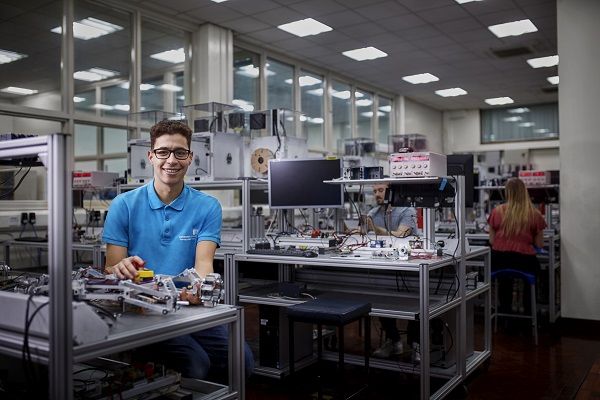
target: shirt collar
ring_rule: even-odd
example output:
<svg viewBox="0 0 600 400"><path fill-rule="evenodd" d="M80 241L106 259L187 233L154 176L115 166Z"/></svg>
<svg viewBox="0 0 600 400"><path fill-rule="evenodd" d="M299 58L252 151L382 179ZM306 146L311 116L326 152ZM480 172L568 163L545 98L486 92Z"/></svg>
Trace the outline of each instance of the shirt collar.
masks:
<svg viewBox="0 0 600 400"><path fill-rule="evenodd" d="M168 205L166 205L161 201L156 192L154 188L154 180L148 183L146 187L150 206L154 210L159 209L168 206L180 212L183 208L190 188L186 185L184 185L183 189L179 196Z"/></svg>

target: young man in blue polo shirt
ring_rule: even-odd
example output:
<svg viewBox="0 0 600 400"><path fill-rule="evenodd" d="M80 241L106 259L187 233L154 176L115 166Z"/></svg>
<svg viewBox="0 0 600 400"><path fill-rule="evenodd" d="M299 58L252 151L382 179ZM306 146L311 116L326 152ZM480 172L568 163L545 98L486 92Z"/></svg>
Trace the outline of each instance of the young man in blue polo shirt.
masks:
<svg viewBox="0 0 600 400"><path fill-rule="evenodd" d="M112 201L104 227L103 240L107 245L105 271L121 279L133 279L137 274L137 269L143 266L159 274L176 275L193 266L202 278L212 272L214 255L219 244L222 218L221 206L215 198L194 189L184 184L184 177L192 159L191 144L191 129L180 121L164 120L151 127L151 149L148 153L148 159L153 167L154 179L146 185L118 196ZM180 372L186 377L204 379L209 375L222 379L226 371L228 359L228 334L225 326L218 326L206 330L168 340L152 346L153 355ZM253 369L253 358L250 349L245 346L245 363L247 376ZM184 292L181 299L198 304L198 298Z"/></svg>

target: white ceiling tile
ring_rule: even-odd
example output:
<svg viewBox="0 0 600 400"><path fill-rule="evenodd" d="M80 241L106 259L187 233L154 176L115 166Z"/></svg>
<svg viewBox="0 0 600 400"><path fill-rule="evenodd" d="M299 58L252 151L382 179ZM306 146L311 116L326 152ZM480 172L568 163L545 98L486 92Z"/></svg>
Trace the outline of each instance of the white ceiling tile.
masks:
<svg viewBox="0 0 600 400"><path fill-rule="evenodd" d="M488 29L479 22L471 17L456 19L449 21L437 23L435 25L437 29L444 33L462 32L471 30L482 29Z"/></svg>
<svg viewBox="0 0 600 400"><path fill-rule="evenodd" d="M324 15L319 18L319 21L335 29L345 27L352 26L356 24L367 22L365 18L358 14L352 11L347 11L337 12L335 13Z"/></svg>
<svg viewBox="0 0 600 400"><path fill-rule="evenodd" d="M302 19L307 18L308 16L296 10L291 9L287 7L280 7L275 9L270 10L254 15L254 17L264 22L273 26L277 26Z"/></svg>
<svg viewBox="0 0 600 400"><path fill-rule="evenodd" d="M376 20L402 15L410 14L411 11L393 1L385 1L375 4L370 4L365 7L355 8L354 11L372 20Z"/></svg>
<svg viewBox="0 0 600 400"><path fill-rule="evenodd" d="M519 8L515 8L511 9L497 12L478 15L476 17L484 26L488 26L520 20L527 19L527 15Z"/></svg>
<svg viewBox="0 0 600 400"><path fill-rule="evenodd" d="M221 23L222 26L229 28L236 32L243 33L248 33L266 29L268 29L269 25L265 23L250 16L244 17L227 21Z"/></svg>
<svg viewBox="0 0 600 400"><path fill-rule="evenodd" d="M241 13L249 15L253 15L274 9L279 8L280 4L270 0L254 0L250 1L228 1L221 3L224 6L231 9Z"/></svg>
<svg viewBox="0 0 600 400"><path fill-rule="evenodd" d="M185 13L189 16L201 18L207 21L218 23L229 20L243 17L243 14L232 9L224 6L220 4L215 4L204 7L191 10Z"/></svg>
<svg viewBox="0 0 600 400"><path fill-rule="evenodd" d="M260 31L253 32L246 35L257 40L262 41L266 43L271 43L275 41L284 40L294 36L290 34L277 28L271 28Z"/></svg>
<svg viewBox="0 0 600 400"><path fill-rule="evenodd" d="M441 7L425 10L418 13L421 18L431 23L437 23L455 20L469 17L470 16L465 10L460 7L455 6L458 4L455 4L444 7Z"/></svg>
<svg viewBox="0 0 600 400"><path fill-rule="evenodd" d="M449 3L454 5L459 6L458 3L453 2L453 0L397 0L398 3L409 9L413 11L418 11L427 10L435 8L447 6Z"/></svg>
<svg viewBox="0 0 600 400"><path fill-rule="evenodd" d="M377 21L379 25L393 32L403 30L405 30L425 25L428 23L418 16L414 14L408 14L404 15L381 19Z"/></svg>
<svg viewBox="0 0 600 400"><path fill-rule="evenodd" d="M347 28L340 28L339 31L347 35L347 36L359 39L364 39L364 41L368 42L370 37L376 35L386 33L386 30L380 27L374 22L367 22L365 23L360 23Z"/></svg>
<svg viewBox="0 0 600 400"><path fill-rule="evenodd" d="M314 18L318 20L317 16L318 17L322 15L327 14L344 11L347 10L345 6L336 2L333 0L307 0L309 1L304 1L288 6L292 9L300 12L310 17Z"/></svg>

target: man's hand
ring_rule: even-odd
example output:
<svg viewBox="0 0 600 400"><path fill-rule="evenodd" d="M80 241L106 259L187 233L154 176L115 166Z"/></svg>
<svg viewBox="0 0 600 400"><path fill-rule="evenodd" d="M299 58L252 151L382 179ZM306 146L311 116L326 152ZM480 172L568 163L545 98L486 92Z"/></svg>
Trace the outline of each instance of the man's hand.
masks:
<svg viewBox="0 0 600 400"><path fill-rule="evenodd" d="M117 278L121 280L128 279L133 280L138 274L138 270L144 266L145 262L144 260L137 256L132 256L123 259L116 264L109 268L107 272L114 274Z"/></svg>

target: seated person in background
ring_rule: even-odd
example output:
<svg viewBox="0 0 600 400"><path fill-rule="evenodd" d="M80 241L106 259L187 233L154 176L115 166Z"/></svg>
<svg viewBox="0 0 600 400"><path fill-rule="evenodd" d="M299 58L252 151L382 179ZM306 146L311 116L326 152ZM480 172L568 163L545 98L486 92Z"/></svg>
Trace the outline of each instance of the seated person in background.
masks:
<svg viewBox="0 0 600 400"><path fill-rule="evenodd" d="M505 188L507 202L494 208L488 220L489 228L489 241L492 246L491 257L491 271L510 268L537 275L540 268L540 263L536 256L535 246L539 248L543 247L543 231L546 226L546 222L540 212L536 210L531 202L527 189L522 181L517 178L512 178L507 181ZM500 305L511 304L511 292L516 293L516 298L512 299L512 311L524 312L523 301L523 281L519 279L516 283L516 287L511 288L505 282L501 282L498 291Z"/></svg>
<svg viewBox="0 0 600 400"><path fill-rule="evenodd" d="M369 230L374 232L379 235L391 235L397 237L404 237L417 232L416 222L416 210L411 207L393 207L388 204L384 204L385 194L388 184L379 184L373 186L373 191L377 206L370 210L366 219L366 225ZM396 326L396 319L388 318L379 318L383 330L386 338L382 346L375 350L373 354L376 357L386 358L392 355L397 355L402 353L403 347L399 332Z"/></svg>
<svg viewBox="0 0 600 400"><path fill-rule="evenodd" d="M215 251L220 242L222 215L221 206L216 199L184 184L184 177L193 157L190 149L191 129L181 121L164 120L151 127L151 149L148 153L148 160L153 167L154 179L146 185L117 196L112 202L104 227L103 240L107 245L105 271L121 279L134 279L139 267L146 266L158 274L177 275L192 266L202 278L213 271L213 262ZM140 353L182 373L183 377L227 381L228 353L228 326L220 325L211 328L167 340L142 348ZM246 376L252 372L254 360L247 344L244 349ZM184 290L181 294L181 300L187 300L193 304L199 304L199 298Z"/></svg>

